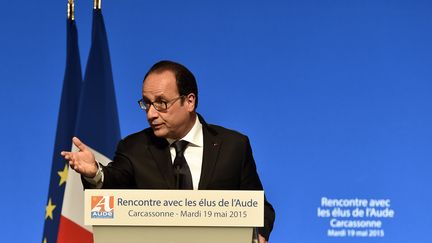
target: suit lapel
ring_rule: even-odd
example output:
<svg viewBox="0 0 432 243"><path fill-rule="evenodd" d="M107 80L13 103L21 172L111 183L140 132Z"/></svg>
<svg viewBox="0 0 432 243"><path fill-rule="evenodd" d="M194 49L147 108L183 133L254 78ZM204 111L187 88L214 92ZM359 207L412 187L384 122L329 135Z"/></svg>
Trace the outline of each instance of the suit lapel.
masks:
<svg viewBox="0 0 432 243"><path fill-rule="evenodd" d="M175 189L174 170L173 172L171 157L168 142L164 139L153 137L154 143L151 143L151 144L148 148L153 157L156 164L160 172L160 173L164 178L167 183L168 188L171 189Z"/></svg>
<svg viewBox="0 0 432 243"><path fill-rule="evenodd" d="M200 178L199 187L198 189L206 189L211 179L213 171L217 162L218 157L222 141L217 137L216 133L212 133L212 131L210 131L208 126L200 116L202 125L203 123L203 139L204 143L203 152L203 157L201 174Z"/></svg>

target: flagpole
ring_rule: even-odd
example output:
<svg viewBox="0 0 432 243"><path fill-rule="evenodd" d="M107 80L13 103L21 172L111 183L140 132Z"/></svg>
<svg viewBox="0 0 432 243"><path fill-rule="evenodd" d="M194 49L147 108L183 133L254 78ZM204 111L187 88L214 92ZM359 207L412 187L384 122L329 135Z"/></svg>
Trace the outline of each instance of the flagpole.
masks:
<svg viewBox="0 0 432 243"><path fill-rule="evenodd" d="M74 18L74 0L68 0L67 8L67 12L68 20L72 20L73 22Z"/></svg>
<svg viewBox="0 0 432 243"><path fill-rule="evenodd" d="M96 10L100 10L101 8L101 0L94 0L94 9Z"/></svg>

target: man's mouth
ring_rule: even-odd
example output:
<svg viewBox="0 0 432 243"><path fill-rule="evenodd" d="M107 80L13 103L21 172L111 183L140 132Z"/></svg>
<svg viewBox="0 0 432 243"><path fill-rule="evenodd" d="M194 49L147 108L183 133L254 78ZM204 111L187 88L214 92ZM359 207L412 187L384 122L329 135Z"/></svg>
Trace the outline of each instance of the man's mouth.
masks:
<svg viewBox="0 0 432 243"><path fill-rule="evenodd" d="M157 129L161 128L163 124L153 124L151 125L153 129Z"/></svg>

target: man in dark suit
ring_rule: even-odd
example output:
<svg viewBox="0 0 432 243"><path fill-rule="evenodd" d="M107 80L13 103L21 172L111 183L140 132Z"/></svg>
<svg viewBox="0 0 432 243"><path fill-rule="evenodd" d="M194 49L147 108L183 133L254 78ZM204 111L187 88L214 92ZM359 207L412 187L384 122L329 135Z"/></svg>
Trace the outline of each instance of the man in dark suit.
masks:
<svg viewBox="0 0 432 243"><path fill-rule="evenodd" d="M165 189L236 190L263 190L256 168L248 138L240 133L219 126L207 124L201 116L195 112L198 102L198 90L194 76L187 68L180 64L169 61L162 61L155 64L144 77L142 93L142 98L139 102L140 107L146 111L150 127L140 132L130 135L119 142L113 161L106 166L97 163L91 151L77 138L73 138L74 144L79 148L80 152L62 152L63 156L68 160L71 167L83 176L83 183L86 188L112 188ZM258 229L260 243L267 242L274 223L275 214L271 204L265 200L265 213L264 227Z"/></svg>

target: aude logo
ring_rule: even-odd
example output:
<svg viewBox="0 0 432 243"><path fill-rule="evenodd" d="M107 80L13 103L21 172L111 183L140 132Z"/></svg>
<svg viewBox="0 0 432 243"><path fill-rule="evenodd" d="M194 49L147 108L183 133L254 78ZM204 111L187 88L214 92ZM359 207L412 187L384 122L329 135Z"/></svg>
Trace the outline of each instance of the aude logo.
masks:
<svg viewBox="0 0 432 243"><path fill-rule="evenodd" d="M112 196L92 196L91 199L91 218L114 218L114 197Z"/></svg>

